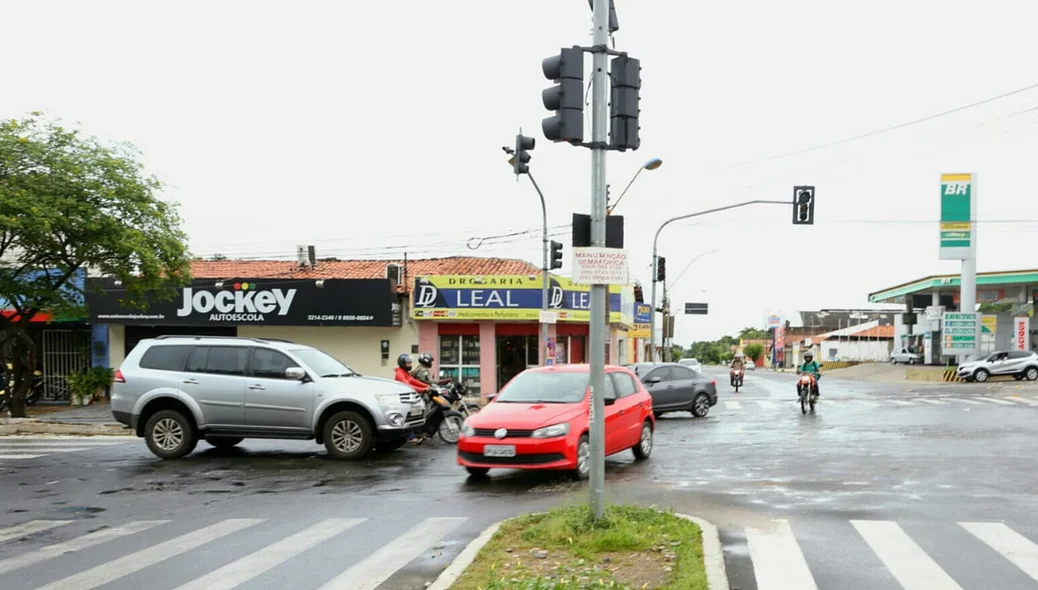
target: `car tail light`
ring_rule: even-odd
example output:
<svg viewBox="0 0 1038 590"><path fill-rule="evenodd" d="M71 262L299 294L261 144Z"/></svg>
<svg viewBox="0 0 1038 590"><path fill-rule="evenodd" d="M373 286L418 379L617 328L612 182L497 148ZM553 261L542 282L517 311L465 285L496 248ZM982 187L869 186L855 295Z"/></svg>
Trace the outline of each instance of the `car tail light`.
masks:
<svg viewBox="0 0 1038 590"><path fill-rule="evenodd" d="M716 386L716 380L713 380L712 378L711 383L712 385Z"/></svg>
<svg viewBox="0 0 1038 590"><path fill-rule="evenodd" d="M114 375L113 381L117 383L124 383L126 382L124 377L120 370L117 370Z"/></svg>

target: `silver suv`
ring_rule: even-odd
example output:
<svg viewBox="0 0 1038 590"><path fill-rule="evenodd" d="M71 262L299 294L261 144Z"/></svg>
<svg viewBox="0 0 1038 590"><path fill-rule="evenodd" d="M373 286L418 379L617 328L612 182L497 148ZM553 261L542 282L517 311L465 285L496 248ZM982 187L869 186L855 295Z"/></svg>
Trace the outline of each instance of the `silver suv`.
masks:
<svg viewBox="0 0 1038 590"><path fill-rule="evenodd" d="M957 372L960 377L968 381L986 382L992 376L1012 375L1018 380L1027 379L1031 381L1038 380L1038 355L1033 351L998 351L985 358L963 363L957 367Z"/></svg>
<svg viewBox="0 0 1038 590"><path fill-rule="evenodd" d="M246 438L311 439L324 444L332 458L358 460L376 447L384 451L398 448L405 443L412 428L424 425L425 404L411 387L392 380L362 376L326 353L310 347L281 340L234 337L192 336L162 336L141 341L131 352L116 373L110 400L114 418L145 438L150 451L164 459L180 458L193 451L200 437L217 448L230 448Z"/></svg>

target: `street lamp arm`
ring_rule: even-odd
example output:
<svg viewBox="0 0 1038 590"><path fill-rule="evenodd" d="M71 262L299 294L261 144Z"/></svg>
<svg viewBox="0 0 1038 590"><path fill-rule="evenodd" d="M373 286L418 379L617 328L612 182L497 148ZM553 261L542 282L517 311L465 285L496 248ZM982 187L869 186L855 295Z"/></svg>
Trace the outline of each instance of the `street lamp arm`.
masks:
<svg viewBox="0 0 1038 590"><path fill-rule="evenodd" d="M609 211L614 210L619 204L622 199L628 190L633 184L643 170L645 170L645 166L639 168L628 184L617 199L616 202L609 206Z"/></svg>

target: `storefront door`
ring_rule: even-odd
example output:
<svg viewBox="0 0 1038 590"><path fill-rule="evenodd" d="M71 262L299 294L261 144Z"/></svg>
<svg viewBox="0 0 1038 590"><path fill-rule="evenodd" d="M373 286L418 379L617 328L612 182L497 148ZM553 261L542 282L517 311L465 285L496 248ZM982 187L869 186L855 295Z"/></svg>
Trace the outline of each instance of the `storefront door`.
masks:
<svg viewBox="0 0 1038 590"><path fill-rule="evenodd" d="M497 381L499 389L514 377L530 366L536 366L538 362L537 336L497 336L497 354L498 370Z"/></svg>

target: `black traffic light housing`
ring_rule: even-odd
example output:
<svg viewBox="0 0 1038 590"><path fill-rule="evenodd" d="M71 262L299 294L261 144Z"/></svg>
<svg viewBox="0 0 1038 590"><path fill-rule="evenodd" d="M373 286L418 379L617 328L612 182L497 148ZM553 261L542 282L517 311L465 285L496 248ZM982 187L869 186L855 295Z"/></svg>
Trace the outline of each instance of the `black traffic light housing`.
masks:
<svg viewBox="0 0 1038 590"><path fill-rule="evenodd" d="M610 63L611 94L610 107L610 148L621 151L636 150L640 147L639 125L641 74L640 60L626 56L613 57Z"/></svg>
<svg viewBox="0 0 1038 590"><path fill-rule="evenodd" d="M656 282L665 282L666 278L666 261L665 257L661 256L657 256L656 265Z"/></svg>
<svg viewBox="0 0 1038 590"><path fill-rule="evenodd" d="M561 49L559 54L542 60L542 69L544 76L557 84L542 91L542 101L545 108L554 112L554 116L542 119L542 130L547 140L555 142L565 141L575 145L583 142L584 70L583 50L578 47Z"/></svg>
<svg viewBox="0 0 1038 590"><path fill-rule="evenodd" d="M528 164L532 157L528 152L534 149L535 145L535 138L531 137L525 136L520 133L516 135L515 142L515 152L512 159L515 175L530 173Z"/></svg>
<svg viewBox="0 0 1038 590"><path fill-rule="evenodd" d="M563 244L555 241L551 241L550 246L550 264L549 268L553 270L556 269L561 269L563 265L562 258L562 252Z"/></svg>
<svg viewBox="0 0 1038 590"><path fill-rule="evenodd" d="M793 213L793 224L798 225L809 225L814 223L815 199L815 187L811 186L794 186Z"/></svg>

